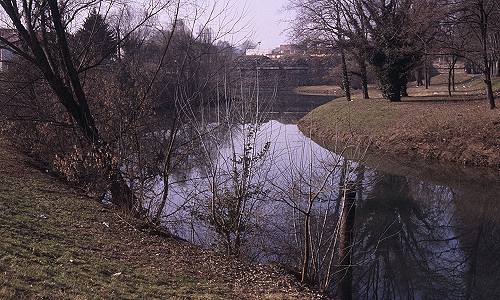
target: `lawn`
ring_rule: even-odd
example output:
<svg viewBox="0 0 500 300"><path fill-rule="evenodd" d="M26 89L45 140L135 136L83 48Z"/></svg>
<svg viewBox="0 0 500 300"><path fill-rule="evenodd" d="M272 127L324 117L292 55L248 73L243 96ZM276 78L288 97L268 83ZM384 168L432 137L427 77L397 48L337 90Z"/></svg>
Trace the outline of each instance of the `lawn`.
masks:
<svg viewBox="0 0 500 300"><path fill-rule="evenodd" d="M405 97L401 103L391 103L381 97L380 92L374 87L370 87L371 100L362 100L360 93L354 93L354 101L348 102L343 98L339 98L312 111L299 122L299 126L303 132L311 136L317 141L330 147L338 142L352 144L370 144L373 151L380 151L395 155L452 162L469 165L500 168L500 109L490 110L483 94L483 84L480 77L461 74L457 75L457 88L452 97L448 97L446 76L442 74L434 78L430 89L410 85L409 91L410 97ZM495 80L495 86L499 87L500 81Z"/></svg>

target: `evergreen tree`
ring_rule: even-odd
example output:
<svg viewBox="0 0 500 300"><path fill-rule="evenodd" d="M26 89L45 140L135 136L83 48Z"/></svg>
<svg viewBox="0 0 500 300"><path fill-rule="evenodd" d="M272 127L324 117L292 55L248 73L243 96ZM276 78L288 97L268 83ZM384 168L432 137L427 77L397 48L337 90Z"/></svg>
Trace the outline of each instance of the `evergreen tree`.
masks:
<svg viewBox="0 0 500 300"><path fill-rule="evenodd" d="M384 97L394 102L400 102L402 94L406 94L405 86L408 81L408 74L422 61L434 36L434 32L439 20L439 3L433 0L405 0L383 1L367 1L363 1L364 7L370 21L366 24L370 35L368 50L369 61L373 66L379 81L380 88Z"/></svg>
<svg viewBox="0 0 500 300"><path fill-rule="evenodd" d="M117 39L115 33L111 30L109 25L101 14L100 14L95 10L93 10L86 19L81 29L76 33L76 39L78 47L78 51L82 53L84 58L91 61L98 61L102 59L111 58L115 57L117 54Z"/></svg>

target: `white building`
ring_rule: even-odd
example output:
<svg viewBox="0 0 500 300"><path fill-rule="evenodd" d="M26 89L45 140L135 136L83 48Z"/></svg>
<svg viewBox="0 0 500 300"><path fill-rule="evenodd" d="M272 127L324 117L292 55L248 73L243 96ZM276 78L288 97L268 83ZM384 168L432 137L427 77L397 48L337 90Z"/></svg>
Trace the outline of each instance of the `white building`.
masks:
<svg viewBox="0 0 500 300"><path fill-rule="evenodd" d="M269 49L264 49L256 48L254 49L247 49L245 54L248 56L266 56L270 55L272 51Z"/></svg>
<svg viewBox="0 0 500 300"><path fill-rule="evenodd" d="M0 43L0 71L2 71L6 70L8 62L13 59L14 54L8 49L5 46L1 41ZM0 28L0 36L4 39L12 43L16 43L18 42L18 38L17 33L15 30L6 28Z"/></svg>
<svg viewBox="0 0 500 300"><path fill-rule="evenodd" d="M13 56L13 53L9 50L4 48L0 48L0 71L2 71L6 70L8 61L12 60Z"/></svg>

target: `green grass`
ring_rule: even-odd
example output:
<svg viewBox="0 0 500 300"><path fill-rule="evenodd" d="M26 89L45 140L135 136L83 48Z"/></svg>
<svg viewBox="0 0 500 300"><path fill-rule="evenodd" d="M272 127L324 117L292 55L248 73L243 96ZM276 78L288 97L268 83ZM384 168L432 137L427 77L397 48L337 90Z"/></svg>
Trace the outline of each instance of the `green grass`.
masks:
<svg viewBox="0 0 500 300"><path fill-rule="evenodd" d="M129 261L125 258L113 257L108 245L122 246L116 242L118 237L95 231L106 230L103 222L108 221L114 226L118 226L111 211L99 208L89 199L78 198L60 186L32 178L17 178L13 176L0 179L0 226L1 230L0 259L0 294L2 298L20 299L34 295L41 298L75 298L82 297L129 298L152 298L157 296L208 298L220 296L229 291L205 288L207 283L188 274L165 274L148 266L143 266L136 260Z"/></svg>

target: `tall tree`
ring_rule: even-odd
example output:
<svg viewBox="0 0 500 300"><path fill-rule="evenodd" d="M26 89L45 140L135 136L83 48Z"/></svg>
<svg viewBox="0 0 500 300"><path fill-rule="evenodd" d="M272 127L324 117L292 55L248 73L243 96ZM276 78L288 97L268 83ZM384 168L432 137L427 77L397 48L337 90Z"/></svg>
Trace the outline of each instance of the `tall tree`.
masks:
<svg viewBox="0 0 500 300"><path fill-rule="evenodd" d="M358 66L358 72L353 72L353 74L360 76L362 87L363 99L369 99L367 63L368 47L368 35L369 35L366 24L369 22L368 16L364 8L361 0L346 0L341 1L342 15L345 19L345 33L348 37L346 46L353 57Z"/></svg>
<svg viewBox="0 0 500 300"><path fill-rule="evenodd" d="M457 22L465 29L463 30L471 40L469 44L473 47L469 53L465 54L473 60L481 68L486 91L486 97L492 110L496 107L492 84L491 63L492 65L490 43L491 37L495 35L492 29L500 16L500 1L496 0L464 0L459 3L458 10L455 14L457 15Z"/></svg>
<svg viewBox="0 0 500 300"><path fill-rule="evenodd" d="M81 29L79 29L75 36L76 39L77 49L81 51L80 55L82 60L98 61L104 58L109 58L116 57L118 46L116 35L111 29L105 18L94 9L90 13L85 20Z"/></svg>
<svg viewBox="0 0 500 300"><path fill-rule="evenodd" d="M370 62L375 68L383 96L393 102L401 102L401 95L409 73L421 59L425 52L425 46L433 39L437 21L438 11L438 2L426 0L392 0L388 1L362 0L364 9L368 16L367 26L370 36L369 44L370 54Z"/></svg>
<svg viewBox="0 0 500 300"><path fill-rule="evenodd" d="M42 75L55 95L58 101L77 125L84 139L99 153L110 153L109 144L103 138L98 128L95 115L92 111L79 74L92 66L77 65L78 60L74 55L71 48L68 29L78 14L94 5L99 6L100 0L89 3L77 3L73 6L69 6L55 0L0 0L0 5L8 19L7 22L12 25L21 43L15 43L4 38L0 37L0 41L15 54L32 64ZM113 195L113 202L124 209L131 210L139 206L122 176L118 165L112 159L108 159L106 177L110 178L110 189ZM134 30L164 8L166 4L159 3L151 7L148 13Z"/></svg>
<svg viewBox="0 0 500 300"><path fill-rule="evenodd" d="M340 58L342 73L341 85L348 101L351 101L350 79L347 63L347 52L349 48L353 46L353 38L354 32L349 30L348 21L354 17L347 18L345 3L340 0L292 0L289 8L297 12L297 16L293 25L293 35L300 41L307 41L311 43L321 44L337 52ZM367 69L360 68L362 71Z"/></svg>

